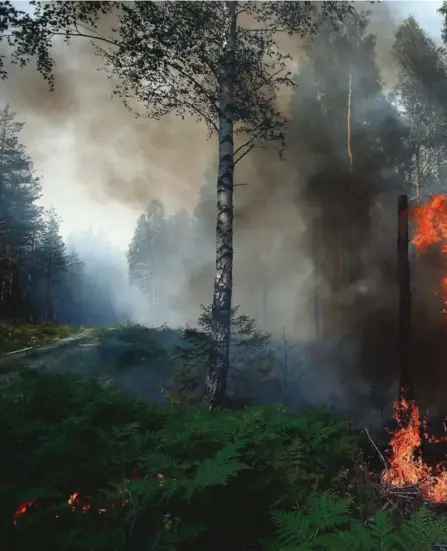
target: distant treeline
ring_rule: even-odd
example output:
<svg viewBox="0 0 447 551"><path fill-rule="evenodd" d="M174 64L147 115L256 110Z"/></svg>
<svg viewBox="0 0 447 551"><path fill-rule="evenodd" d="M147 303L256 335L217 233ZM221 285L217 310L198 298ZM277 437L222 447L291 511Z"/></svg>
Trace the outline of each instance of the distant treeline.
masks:
<svg viewBox="0 0 447 551"><path fill-rule="evenodd" d="M121 322L122 316L114 310L109 289L91 276L75 250L67 247L60 234L60 221L55 210L42 208L38 203L42 190L41 182L35 173L32 159L18 137L24 123L16 121L16 114L7 105L0 113L0 320L44 321L79 325L84 324L94 325Z"/></svg>

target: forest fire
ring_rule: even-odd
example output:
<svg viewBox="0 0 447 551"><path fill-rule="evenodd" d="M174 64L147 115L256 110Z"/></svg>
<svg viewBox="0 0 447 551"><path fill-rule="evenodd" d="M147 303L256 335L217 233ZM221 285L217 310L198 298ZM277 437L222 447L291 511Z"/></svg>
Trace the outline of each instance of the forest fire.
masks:
<svg viewBox="0 0 447 551"><path fill-rule="evenodd" d="M406 490L411 489L413 493L433 503L447 503L447 472L444 461L432 467L427 464L422 456L422 439L432 443L447 442L447 437L438 439L433 436L429 436L427 428L427 419L421 419L419 408L414 400L402 399L394 403L394 418L397 423L397 429L391 432L390 450L387 467L382 474L381 480L384 487L391 490ZM418 251L423 251L434 245L441 245L441 254L447 254L447 195L437 195L430 198L426 203L412 208L410 212L411 218L416 222L416 231L412 241ZM440 284L443 302L447 305L447 274L442 280ZM447 313L446 307L441 312Z"/></svg>
<svg viewBox="0 0 447 551"><path fill-rule="evenodd" d="M409 489L423 498L434 503L447 503L447 472L442 463L432 467L425 462L421 454L422 437L432 443L440 442L444 439L436 439L428 435L426 428L426 420L421 418L419 409L415 402L403 399L394 404L394 417L399 427L391 433L389 466L382 474L381 480L384 487L388 489L404 490Z"/></svg>
<svg viewBox="0 0 447 551"><path fill-rule="evenodd" d="M441 253L447 255L447 195L434 195L424 204L411 208L411 218L416 222L416 233L412 241L418 251L424 251L429 247L437 244L441 245ZM447 303L447 261L446 264L446 276L442 279L441 284L442 299Z"/></svg>

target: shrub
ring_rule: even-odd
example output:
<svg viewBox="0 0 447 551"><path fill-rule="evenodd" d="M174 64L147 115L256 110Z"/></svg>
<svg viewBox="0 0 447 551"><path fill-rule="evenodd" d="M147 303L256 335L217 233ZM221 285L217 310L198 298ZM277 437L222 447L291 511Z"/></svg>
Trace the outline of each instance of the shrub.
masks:
<svg viewBox="0 0 447 551"><path fill-rule="evenodd" d="M237 395L245 399L253 385L263 380L274 368L273 356L270 350L270 334L257 329L255 319L239 311L239 306L234 306L231 312L231 341L230 345L231 367L228 378L229 387ZM201 306L201 313L197 321L197 328L186 328L183 332L183 344L177 347L178 357L182 360L182 365L173 376L171 385L167 390L167 395L172 403L185 404L197 403L203 397L203 382L207 368L212 344L211 332L212 306Z"/></svg>
<svg viewBox="0 0 447 551"><path fill-rule="evenodd" d="M155 371L165 371L174 367L170 365L175 350L175 346L180 340L180 334L176 331L166 327L150 328L137 324L118 325L115 329L105 329L100 332L99 339L100 352L102 360L109 361L117 369L132 367L143 366Z"/></svg>

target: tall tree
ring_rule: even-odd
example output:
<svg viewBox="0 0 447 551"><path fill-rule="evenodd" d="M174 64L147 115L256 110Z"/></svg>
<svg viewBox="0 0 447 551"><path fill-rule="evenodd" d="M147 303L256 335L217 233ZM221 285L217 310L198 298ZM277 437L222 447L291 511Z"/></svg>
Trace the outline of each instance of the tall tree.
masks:
<svg viewBox="0 0 447 551"><path fill-rule="evenodd" d="M397 67L397 73L394 85L393 96L395 102L399 107L402 118L409 131L405 146L411 159L407 179L412 188L411 196L418 202L425 193L431 193L442 183L445 176L444 161L447 151L447 67L443 53L422 29L413 17L409 17L401 24L396 33L392 51Z"/></svg>
<svg viewBox="0 0 447 551"><path fill-rule="evenodd" d="M43 300L42 301L44 316L44 320L52 322L58 320L58 309L60 298L57 292L61 279L67 268L67 259L65 249L65 245L60 234L60 220L53 206L45 214L44 224L41 235L40 247L39 254L41 263Z"/></svg>
<svg viewBox="0 0 447 551"><path fill-rule="evenodd" d="M83 304L86 298L84 293L85 279L85 264L80 259L78 254L72 246L65 257L65 271L62 286L63 305L60 315L60 320L76 325L83 319Z"/></svg>
<svg viewBox="0 0 447 551"><path fill-rule="evenodd" d="M164 274L169 243L169 238L167 232L167 221L164 206L160 201L154 200L149 205L145 214L139 217L134 234L127 253L130 281L138 287L148 299L150 308L152 312L160 298L158 294L158 285Z"/></svg>
<svg viewBox="0 0 447 551"><path fill-rule="evenodd" d="M33 246L34 237L40 222L40 208L35 204L41 193L41 185L39 180L35 175L32 161L19 140L19 134L23 127L23 123L17 122L16 115L7 105L0 113L0 269L0 303L4 310L4 314L9 315L20 310L23 296L22 289L24 282L29 275L29 267L26 262L26 255Z"/></svg>
<svg viewBox="0 0 447 551"><path fill-rule="evenodd" d="M369 271L364 253L370 245L374 195L380 187L385 190L398 181L404 134L397 112L385 96L376 62L375 37L369 31L369 12L354 12L339 23L336 30L323 23L322 31L306 45L297 78L298 85L294 98L290 140L301 153L303 159L302 174L311 174L305 194L313 207L309 212L312 217L309 226L312 230L312 255L323 284L329 286L333 293L345 290L365 277ZM343 321L349 322L349 309L342 300L337 307L332 301L327 304L321 296L316 279L316 292L313 298L317 330L331 331ZM301 130L304 126L307 130L305 135Z"/></svg>
<svg viewBox="0 0 447 551"><path fill-rule="evenodd" d="M206 124L211 134L217 134L219 145L219 163L217 185L216 267L212 314L212 349L207 380L207 397L212 407L221 401L225 391L229 365L233 262L233 178L236 164L258 145L273 141L284 146L284 126L287 120L278 110L275 101L279 87L293 85L287 67L288 55L282 53L277 40L280 32L305 35L316 31L315 12L320 10L324 17L340 18L353 9L350 3L342 1L306 2L189 2L70 2L34 3L36 10L32 16L3 1L0 7L0 29L12 48L14 59L23 65L36 55L39 69L53 84L53 60L50 54L51 39L58 34L65 36L82 36L104 43L103 53L108 68L119 78L118 91L128 106L133 103L129 98L135 98L146 107L148 115L157 118L173 112L183 117L188 113ZM100 14L113 10L118 12L117 32L106 37L96 29Z"/></svg>

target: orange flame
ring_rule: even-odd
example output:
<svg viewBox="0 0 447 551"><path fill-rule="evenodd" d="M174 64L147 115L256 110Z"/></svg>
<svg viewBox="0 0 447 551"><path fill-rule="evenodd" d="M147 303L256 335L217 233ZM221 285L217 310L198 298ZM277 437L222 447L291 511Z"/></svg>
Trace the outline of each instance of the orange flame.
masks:
<svg viewBox="0 0 447 551"><path fill-rule="evenodd" d="M438 503L447 503L447 472L441 462L433 468L425 463L421 454L422 437L430 443L439 443L447 441L447 436L437 438L428 435L427 420L421 419L419 409L414 401L403 400L394 404L394 417L399 427L391 433L389 456L389 466L382 474L382 483L385 487L404 488L412 485L424 499ZM441 245L441 252L447 255L447 195L438 195L430 198L427 203L411 208L411 218L416 222L416 232L412 242L418 250L422 251L436 244ZM440 286L444 302L447 306L447 276L442 279ZM442 313L447 313L445 308Z"/></svg>
<svg viewBox="0 0 447 551"><path fill-rule="evenodd" d="M441 244L441 252L447 255L447 195L436 195L429 198L427 203L416 206L411 209L411 217L416 223L416 232L412 242L420 252L425 250L431 246L437 244ZM447 276L441 280L441 289L443 301L447 304ZM444 309L443 313L447 313Z"/></svg>
<svg viewBox="0 0 447 551"><path fill-rule="evenodd" d="M419 409L414 401L403 400L394 404L394 418L397 422L398 428L391 432L392 437L390 443L389 466L381 475L382 484L387 488L405 488L411 486L426 500L436 503L447 503L447 472L442 463L432 467L426 464L421 455L422 437L433 443L445 442L446 437L438 438L428 436L426 427L427 423L426 419L421 420ZM421 436L422 429L426 430Z"/></svg>
<svg viewBox="0 0 447 551"><path fill-rule="evenodd" d="M67 502L73 511L81 509L81 511L86 512L92 509L91 505L85 501L81 500L78 492L74 492L68 496ZM38 507L38 501L26 501L21 503L16 509L13 515L13 524L16 525L18 518L26 513L31 508ZM165 485L164 477L164 473L159 473L155 475L159 482L159 486L162 487ZM94 511L98 514L102 514L106 512L106 509L100 508ZM124 507L129 503L125 499L120 504Z"/></svg>

